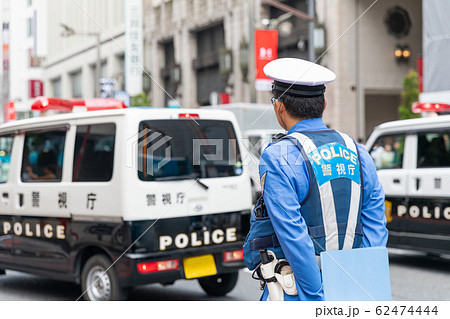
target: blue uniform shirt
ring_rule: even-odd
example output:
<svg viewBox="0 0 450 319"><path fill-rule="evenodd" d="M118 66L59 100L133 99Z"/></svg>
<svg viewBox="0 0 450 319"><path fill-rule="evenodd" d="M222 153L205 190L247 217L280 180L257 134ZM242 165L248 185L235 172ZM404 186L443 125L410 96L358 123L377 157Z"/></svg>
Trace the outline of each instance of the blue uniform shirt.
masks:
<svg viewBox="0 0 450 319"><path fill-rule="evenodd" d="M310 179L306 163L298 148L291 141L284 139L278 142L271 143L264 151L261 157L259 168L260 177L266 174L262 187L264 200L274 229L284 253L294 272L298 292L298 296L285 296L285 300L323 300L322 280L315 254L313 243L308 234L306 223L300 212L300 204L305 198L308 192ZM388 234L386 227L386 220L384 212L384 192L378 178L373 160L365 149L358 143L362 171L364 196L362 201L361 220L363 228L363 247L386 246ZM290 129L288 133L327 130L326 126L320 118L300 121ZM261 300L267 299L268 292L266 287Z"/></svg>

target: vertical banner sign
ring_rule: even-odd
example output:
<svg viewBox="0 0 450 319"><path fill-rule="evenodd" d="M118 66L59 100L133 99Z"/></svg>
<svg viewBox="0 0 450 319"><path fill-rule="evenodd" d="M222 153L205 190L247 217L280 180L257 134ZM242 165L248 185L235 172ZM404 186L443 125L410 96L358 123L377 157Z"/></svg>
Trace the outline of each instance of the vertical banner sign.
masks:
<svg viewBox="0 0 450 319"><path fill-rule="evenodd" d="M142 93L143 87L143 78L142 74L143 62L143 37L142 14L143 10L142 5L143 0L127 0L125 3L125 39L126 43L125 48L125 90L132 96Z"/></svg>
<svg viewBox="0 0 450 319"><path fill-rule="evenodd" d="M39 80L29 80L28 83L29 94L29 98L34 98L45 95L44 94L43 91L43 82Z"/></svg>
<svg viewBox="0 0 450 319"><path fill-rule="evenodd" d="M277 30L255 30L255 44L256 66L256 75L255 86L256 90L261 91L271 91L271 86L272 80L265 76L263 69L266 64L271 61L277 59L278 41L278 34Z"/></svg>
<svg viewBox="0 0 450 319"><path fill-rule="evenodd" d="M419 92L423 93L423 59L424 58L420 57L418 58L417 59L417 66L418 76L419 88Z"/></svg>
<svg viewBox="0 0 450 319"><path fill-rule="evenodd" d="M5 122L13 121L17 119L17 118L14 101L12 101L4 104L4 114Z"/></svg>

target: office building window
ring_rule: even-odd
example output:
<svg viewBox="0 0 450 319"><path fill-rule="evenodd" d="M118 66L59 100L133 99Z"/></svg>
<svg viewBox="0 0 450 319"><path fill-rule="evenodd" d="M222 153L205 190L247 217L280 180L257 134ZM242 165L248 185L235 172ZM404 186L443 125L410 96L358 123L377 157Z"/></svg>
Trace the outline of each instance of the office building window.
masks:
<svg viewBox="0 0 450 319"><path fill-rule="evenodd" d="M61 79L60 77L52 80L51 79L51 84L53 96L57 98L61 98Z"/></svg>
<svg viewBox="0 0 450 319"><path fill-rule="evenodd" d="M28 18L27 21L27 37L31 37L33 34L33 18Z"/></svg>
<svg viewBox="0 0 450 319"><path fill-rule="evenodd" d="M76 72L75 72L70 75L71 80L72 92L72 97L75 98L82 98L82 74L81 70Z"/></svg>
<svg viewBox="0 0 450 319"><path fill-rule="evenodd" d="M219 50L224 47L225 39L225 33L223 23L204 30L197 32L197 50L198 56L193 62L197 77L197 100L200 105L206 105L210 104L210 96L211 92L215 92L219 93L225 91L225 84L224 77L220 74L219 65Z"/></svg>

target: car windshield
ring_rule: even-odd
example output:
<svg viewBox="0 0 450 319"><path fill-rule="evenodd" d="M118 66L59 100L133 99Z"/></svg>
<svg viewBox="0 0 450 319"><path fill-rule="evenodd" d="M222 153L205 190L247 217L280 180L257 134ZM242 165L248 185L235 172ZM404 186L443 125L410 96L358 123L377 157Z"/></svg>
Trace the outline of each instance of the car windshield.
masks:
<svg viewBox="0 0 450 319"><path fill-rule="evenodd" d="M153 181L158 180L162 181L188 179L225 177L236 176L242 174L241 158L235 132L231 122L218 120L181 119L177 120L156 120L142 121L139 126L138 143L138 177L144 181Z"/></svg>

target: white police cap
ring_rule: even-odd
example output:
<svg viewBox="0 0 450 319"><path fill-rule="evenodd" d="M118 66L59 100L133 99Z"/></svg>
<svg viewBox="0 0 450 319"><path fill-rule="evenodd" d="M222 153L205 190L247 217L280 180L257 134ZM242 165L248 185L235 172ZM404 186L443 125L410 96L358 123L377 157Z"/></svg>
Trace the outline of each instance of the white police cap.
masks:
<svg viewBox="0 0 450 319"><path fill-rule="evenodd" d="M321 95L325 92L325 84L334 81L336 77L335 73L324 67L306 60L291 58L282 58L270 62L265 66L263 70L266 75L273 80L272 89L289 95L311 97Z"/></svg>

